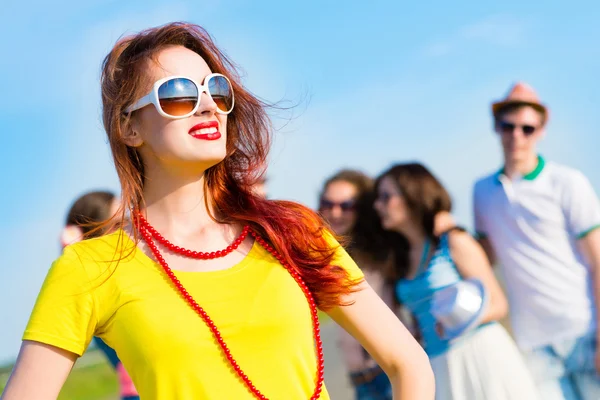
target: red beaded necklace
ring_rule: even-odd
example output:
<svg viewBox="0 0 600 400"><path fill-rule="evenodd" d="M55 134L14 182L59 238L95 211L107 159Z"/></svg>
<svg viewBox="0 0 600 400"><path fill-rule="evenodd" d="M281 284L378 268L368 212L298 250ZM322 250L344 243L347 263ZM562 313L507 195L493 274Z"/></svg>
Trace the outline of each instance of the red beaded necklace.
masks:
<svg viewBox="0 0 600 400"><path fill-rule="evenodd" d="M220 332L210 317L186 290L167 263L154 242L153 238L170 250L176 253L189 257L199 259L212 259L222 257L230 253L240 245L246 237L249 232L259 244L274 256L293 277L303 292L310 306L317 357L318 361L316 383L316 388L310 400L316 400L320 397L324 376L324 360L317 309L314 299L307 286L297 271L271 246L248 226L244 227L241 234L234 242L224 250L208 253L189 250L174 245L154 229L139 212L136 221L136 227L154 256L183 298L202 319L211 331L233 369L256 398L263 400L268 400L255 386L250 379L242 370L232 355Z"/></svg>

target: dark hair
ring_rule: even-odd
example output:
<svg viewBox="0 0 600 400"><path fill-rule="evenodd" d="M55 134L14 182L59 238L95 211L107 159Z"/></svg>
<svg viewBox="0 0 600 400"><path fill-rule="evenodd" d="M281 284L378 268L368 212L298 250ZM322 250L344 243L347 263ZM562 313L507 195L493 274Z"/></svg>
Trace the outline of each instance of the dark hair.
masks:
<svg viewBox="0 0 600 400"><path fill-rule="evenodd" d="M66 218L65 225L74 225L79 227L86 238L97 237L105 233L102 229L94 229L100 224L106 221L111 217L110 210L115 197L114 193L107 191L93 191L80 196L73 204L69 210Z"/></svg>
<svg viewBox="0 0 600 400"><path fill-rule="evenodd" d="M123 139L123 132L129 129L130 117L123 112L147 91L152 82L147 82L147 61L156 59L162 50L171 46L181 46L194 52L203 58L213 72L222 73L230 79L236 99L235 107L227 117L227 154L223 161L206 170L204 188L206 209L210 210L208 200L212 200L216 214L210 216L218 223L248 225L272 245L300 274L313 294L319 308L326 310L341 304L343 296L353 291L359 282L351 281L345 268L331 264L336 252L326 238L322 220L316 213L297 203L286 201L270 201L252 193L252 185L264 172L271 142L272 126L266 111L267 105L243 87L235 65L218 47L208 32L198 25L181 22L174 22L122 38L114 46L104 60L101 79L101 89L103 109L103 121L108 137L121 186L122 198L121 221L125 216L125 208L134 216L143 206L144 171L141 159L135 148L127 146ZM135 232L135 242L140 240L139 235Z"/></svg>
<svg viewBox="0 0 600 400"><path fill-rule="evenodd" d="M542 125L545 125L547 118L547 110L542 106L538 104L525 102L512 102L504 105L497 110L494 114L494 123L498 123L500 119L501 119L506 115L524 108L528 107L533 109L540 114L542 123Z"/></svg>
<svg viewBox="0 0 600 400"><path fill-rule="evenodd" d="M434 232L436 215L441 212L451 212L452 202L449 194L440 182L426 167L419 163L407 163L403 164L396 164L379 176L376 181L377 188L384 177L391 177L397 186L411 216L421 227L426 236L435 244L439 244L439 239ZM399 240L394 248L396 269L396 278L401 279L406 277L409 268L408 255L410 248L408 241L400 235L405 240Z"/></svg>
<svg viewBox="0 0 600 400"><path fill-rule="evenodd" d="M356 221L350 232L344 237L340 238L350 255L355 258L366 257L377 263L382 263L388 260L390 255L390 246L387 239L388 233L381 228L380 220L373 207L375 197L374 184L374 180L363 173L356 170L345 169L338 172L325 181L320 197L321 200L325 192L330 184L341 181L347 182L353 185L357 191L355 202Z"/></svg>

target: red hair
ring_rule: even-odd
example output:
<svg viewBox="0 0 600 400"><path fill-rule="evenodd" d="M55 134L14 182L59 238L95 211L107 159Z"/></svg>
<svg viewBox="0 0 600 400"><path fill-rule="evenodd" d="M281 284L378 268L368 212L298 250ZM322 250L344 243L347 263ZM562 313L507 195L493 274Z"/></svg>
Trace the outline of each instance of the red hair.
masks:
<svg viewBox="0 0 600 400"><path fill-rule="evenodd" d="M146 82L146 61L156 59L160 51L169 46L182 46L195 52L203 58L213 72L222 73L230 78L236 98L236 105L227 120L227 154L224 160L205 172L205 199L212 199L216 215L212 216L215 221L226 224L248 224L288 260L301 275L314 296L319 308L326 310L342 304L341 297L353 291L358 282L350 280L347 272L339 266L332 265L335 250L325 238L324 224L318 215L307 208L292 202L267 200L252 194L252 185L263 175L271 142L272 127L266 112L266 105L242 87L235 65L218 48L208 33L200 26L177 22L150 29L119 40L104 60L101 79L104 127L107 133L122 190L122 219L126 209L135 214L143 205L144 167L135 148L128 147L122 139L124 130L128 129L129 118L123 111L144 94L152 82Z"/></svg>

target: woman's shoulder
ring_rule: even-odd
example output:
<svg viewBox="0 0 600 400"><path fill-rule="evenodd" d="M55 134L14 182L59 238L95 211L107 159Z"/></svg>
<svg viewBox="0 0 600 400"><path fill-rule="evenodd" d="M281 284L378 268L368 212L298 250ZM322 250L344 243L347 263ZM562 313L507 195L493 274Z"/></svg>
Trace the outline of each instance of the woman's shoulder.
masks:
<svg viewBox="0 0 600 400"><path fill-rule="evenodd" d="M63 249L62 254L52 263L52 270L60 275L67 274L71 274L75 277L92 281L101 276L105 276L106 272L114 269L119 262L130 260L134 253L135 249L135 245L123 231L119 231L97 238L88 239L69 245Z"/></svg>
<svg viewBox="0 0 600 400"><path fill-rule="evenodd" d="M65 247L63 254L68 257L72 257L76 256L83 261L106 261L111 260L116 256L121 256L130 252L136 248L135 244L128 234L122 230L118 230L114 232L103 236L88 239L77 242Z"/></svg>
<svg viewBox="0 0 600 400"><path fill-rule="evenodd" d="M483 251L480 244L477 241L466 229L461 228L457 228L451 230L444 234L443 239L445 241L444 250L453 263L458 263L466 258L471 258L475 253Z"/></svg>
<svg viewBox="0 0 600 400"><path fill-rule="evenodd" d="M460 243L465 240L467 240L470 235L467 230L463 227L458 225L452 225L443 230L437 237L438 243L438 250L447 249L453 247L456 243Z"/></svg>
<svg viewBox="0 0 600 400"><path fill-rule="evenodd" d="M446 231L440 236L440 240L445 240L445 241L450 249L457 247L461 247L466 244L470 244L475 240L471 234L464 228L459 226L454 226Z"/></svg>

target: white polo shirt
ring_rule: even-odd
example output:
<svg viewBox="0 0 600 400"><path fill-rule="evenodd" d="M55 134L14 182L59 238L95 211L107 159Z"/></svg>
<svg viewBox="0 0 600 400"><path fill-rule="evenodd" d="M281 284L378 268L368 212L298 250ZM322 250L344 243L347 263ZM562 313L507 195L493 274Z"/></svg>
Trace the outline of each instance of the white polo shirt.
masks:
<svg viewBox="0 0 600 400"><path fill-rule="evenodd" d="M594 299L592 293L592 281L589 266L585 265L577 248L576 241L600 225L600 203L588 179L580 171L564 166L549 162L540 157L535 170L526 175L510 179L500 171L477 181L474 190L475 229L480 236L488 238L499 262L505 281L510 308L511 323L517 343L525 351L561 340L580 336L596 328Z"/></svg>

